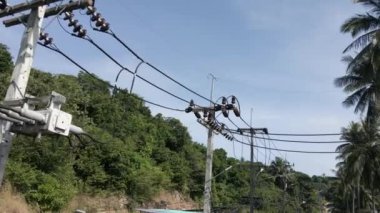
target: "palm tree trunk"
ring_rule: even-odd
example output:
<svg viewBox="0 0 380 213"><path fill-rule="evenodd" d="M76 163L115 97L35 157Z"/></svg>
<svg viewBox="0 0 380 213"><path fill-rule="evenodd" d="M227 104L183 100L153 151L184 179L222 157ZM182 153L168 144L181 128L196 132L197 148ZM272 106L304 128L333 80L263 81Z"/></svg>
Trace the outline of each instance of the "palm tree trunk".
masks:
<svg viewBox="0 0 380 213"><path fill-rule="evenodd" d="M285 183L284 188L282 202L282 212L284 213L285 211L285 202L286 192L287 186L285 180L284 181L284 185Z"/></svg>

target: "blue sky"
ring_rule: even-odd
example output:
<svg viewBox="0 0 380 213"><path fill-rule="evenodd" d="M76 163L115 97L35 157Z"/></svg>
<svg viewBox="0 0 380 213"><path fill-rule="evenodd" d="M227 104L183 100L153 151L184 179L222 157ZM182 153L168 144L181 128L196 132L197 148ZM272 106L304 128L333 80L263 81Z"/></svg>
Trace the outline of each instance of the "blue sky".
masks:
<svg viewBox="0 0 380 213"><path fill-rule="evenodd" d="M96 0L96 7L111 24L111 28L125 41L149 62L160 68L179 81L206 96L210 94L210 80L206 76L212 72L218 79L215 84L214 97L236 95L241 103L243 117L249 121L250 109L253 108L253 126L258 127L267 127L270 132L297 133L323 133L338 132L351 121L361 119L353 113L353 109L347 109L340 105L346 95L339 89L334 87L333 79L345 73L345 65L340 61L344 47L351 41L350 36L340 33L339 29L344 20L357 13L365 11L360 5L355 5L350 1L272 0L213 0L209 1L165 0L160 1L146 0ZM55 42L61 49L97 75L113 83L119 68L88 43L84 41L70 36L61 29L57 21L53 20L44 30L54 37ZM294 164L296 169L311 175L331 174L336 164L335 155L311 155L288 153L279 153L274 151L271 156L282 156ZM40 70L77 75L78 69L60 56L40 47L37 51L34 66ZM138 61L110 37L89 30L91 37L125 65L132 69L137 65ZM204 144L207 137L206 129L198 124L193 114L185 114L161 109L151 106L152 112L178 118L187 126L194 140ZM138 80L133 91L148 100L177 108L185 109L187 105L153 88ZM197 104L204 105L208 103L174 84L143 65L138 72L146 78L174 93L186 99L194 99ZM0 27L0 42L7 44L15 57L23 29L19 26L10 28ZM227 149L229 156L249 158L249 148L225 140L218 135L215 139L215 147ZM311 145L275 143L278 148L317 151L335 151L335 145ZM131 75L123 73L118 82L119 86L130 87ZM90 30L88 18L76 12L76 16L86 28ZM337 137L317 138L291 138L291 139L320 140L337 140ZM236 124L245 127L241 121L232 117ZM264 155L258 154L259 161L264 161ZM234 126L227 121L222 119L230 128ZM45 24L49 23L53 19L46 19ZM9 0L10 4L21 2Z"/></svg>

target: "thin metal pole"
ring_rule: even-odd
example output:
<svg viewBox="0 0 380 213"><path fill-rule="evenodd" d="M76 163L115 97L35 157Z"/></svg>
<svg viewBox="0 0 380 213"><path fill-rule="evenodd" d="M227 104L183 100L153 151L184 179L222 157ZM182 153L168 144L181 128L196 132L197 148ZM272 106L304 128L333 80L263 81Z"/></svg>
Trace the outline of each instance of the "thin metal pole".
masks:
<svg viewBox="0 0 380 213"><path fill-rule="evenodd" d="M254 177L254 167L253 163L254 159L254 155L253 138L253 130L251 130L251 138L250 155L250 185L251 183L250 192L250 213L253 213L254 211L254 190L255 186Z"/></svg>
<svg viewBox="0 0 380 213"><path fill-rule="evenodd" d="M250 151L250 186L251 184L250 191L250 213L253 213L254 211L254 196L255 186L254 167L253 163L254 161L254 143L253 139L254 131L252 128L252 114L253 110L251 107L250 124L250 129L251 127L250 133L251 137Z"/></svg>
<svg viewBox="0 0 380 213"><path fill-rule="evenodd" d="M211 213L211 186L212 180L211 182L212 176L212 171L213 151L213 145L212 141L213 137L213 131L210 127L208 130L207 150L206 159L205 184L204 193L204 208L203 212L206 213ZM212 74L210 72L209 76L211 77L211 83L210 102L210 106L212 106L213 105L212 100L213 98L214 82L217 78ZM213 120L215 118L215 114L211 110Z"/></svg>
<svg viewBox="0 0 380 213"><path fill-rule="evenodd" d="M213 99L214 83L215 80L216 82L217 78L211 73L209 73L208 77L212 78L211 79L211 84L210 99L210 106L213 106L213 101L212 103Z"/></svg>
<svg viewBox="0 0 380 213"><path fill-rule="evenodd" d="M42 6L35 9L32 9L28 19L27 25L22 38L20 48L16 62L13 72L11 80L12 83L9 87L6 94L5 100L9 100L22 99L25 94L26 89L28 82L33 61L34 54L37 40L38 40L43 19L46 8L46 6ZM9 131L12 123L8 121L0 120L0 186L2 184L6 165L11 147L13 135L14 134Z"/></svg>

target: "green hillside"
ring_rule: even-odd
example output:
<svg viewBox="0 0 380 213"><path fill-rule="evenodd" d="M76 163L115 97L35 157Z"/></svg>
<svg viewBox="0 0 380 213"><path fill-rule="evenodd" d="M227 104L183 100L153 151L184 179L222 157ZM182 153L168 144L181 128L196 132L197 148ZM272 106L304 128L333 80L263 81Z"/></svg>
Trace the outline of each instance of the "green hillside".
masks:
<svg viewBox="0 0 380 213"><path fill-rule="evenodd" d="M63 110L72 114L76 125L83 127L92 137L74 135L68 138L55 136L43 136L41 140L26 136L18 135L14 141L6 173L6 180L18 191L24 195L27 202L38 207L42 211L58 211L64 208L73 197L78 194L105 195L123 195L133 200L128 207L132 209L150 200L161 191L178 191L198 202L202 203L205 165L206 147L192 140L185 126L177 119L165 117L161 114L153 115L140 99L135 95L131 95L125 90L114 90L105 82L82 72L78 76L56 75L33 69L28 87L28 94L39 96L47 95L52 91L59 92L68 98ZM255 194L256 205L260 212L277 212L280 208L287 212L317 212L323 201L317 195L322 186L327 186L329 181L294 171L289 163L277 157L269 167L255 163L255 174L263 167L265 171L259 175ZM249 203L249 163L228 157L226 151L217 148L214 154L213 174L218 174L231 165L232 169L214 179L212 191L212 204L215 209L246 209ZM4 96L11 73L13 64L6 46L0 45L0 95Z"/></svg>

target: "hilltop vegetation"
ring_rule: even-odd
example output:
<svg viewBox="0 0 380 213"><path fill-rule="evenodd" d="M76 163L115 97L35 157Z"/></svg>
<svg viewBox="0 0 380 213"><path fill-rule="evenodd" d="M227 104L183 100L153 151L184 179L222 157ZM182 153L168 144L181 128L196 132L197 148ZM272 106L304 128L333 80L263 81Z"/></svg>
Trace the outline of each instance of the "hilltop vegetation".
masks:
<svg viewBox="0 0 380 213"><path fill-rule="evenodd" d="M82 72L78 76L56 75L33 69L28 87L28 94L39 96L49 95L52 90L65 95L68 101L62 109L73 115L75 124L84 128L94 139L84 136L70 136L69 138L44 135L40 140L19 134L15 139L6 171L6 180L18 191L23 194L27 202L38 207L42 211L60 211L76 194L103 195L125 195L131 200L126 208L133 208L150 200L161 191L177 191L190 197L201 204L203 195L205 156L206 150L204 146L192 140L186 128L176 118L167 118L160 114L152 115L148 107L135 95L131 95L125 90L112 90L107 83ZM319 208L321 202L317 202L317 194L321 181L311 178L305 174L293 171L289 163L279 158L268 167L259 163L255 163L255 173L264 168L257 181L256 198L256 207L264 212L276 212L279 207L289 212L299 211L310 212ZM218 174L230 165L234 168L214 179L212 203L214 207L245 208L249 202L249 168L247 163L227 156L225 150L217 149L214 154L213 174ZM6 46L0 45L0 94L4 95L9 81L13 64Z"/></svg>

